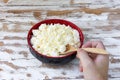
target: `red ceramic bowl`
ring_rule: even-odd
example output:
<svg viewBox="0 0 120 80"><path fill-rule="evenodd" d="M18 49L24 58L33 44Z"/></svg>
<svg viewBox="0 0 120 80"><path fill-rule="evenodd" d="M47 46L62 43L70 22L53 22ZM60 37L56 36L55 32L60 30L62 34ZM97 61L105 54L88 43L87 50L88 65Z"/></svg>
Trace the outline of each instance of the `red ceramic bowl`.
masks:
<svg viewBox="0 0 120 80"><path fill-rule="evenodd" d="M34 56L39 60L45 63L56 64L64 64L69 62L75 58L76 56L76 52L72 52L68 54L63 56L55 57L44 55L35 50L32 46L31 42L31 38L33 34L32 33L33 28L34 29L38 29L39 26L44 23L45 24L52 24L50 23L54 24L58 23L61 24L65 24L67 26L68 25L74 29L76 29L79 33L81 46L80 44L80 48L81 47L83 43L84 39L84 37L81 29L77 26L71 22L65 20L57 19L47 19L49 20L44 20L36 24L30 29L28 33L27 40L30 51L33 55Z"/></svg>

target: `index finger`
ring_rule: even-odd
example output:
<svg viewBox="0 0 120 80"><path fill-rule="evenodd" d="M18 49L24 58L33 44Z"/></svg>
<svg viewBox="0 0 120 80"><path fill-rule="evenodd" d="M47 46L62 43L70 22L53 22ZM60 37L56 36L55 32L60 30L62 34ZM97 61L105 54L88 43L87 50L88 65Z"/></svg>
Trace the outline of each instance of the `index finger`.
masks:
<svg viewBox="0 0 120 80"><path fill-rule="evenodd" d="M98 48L105 49L105 48L102 42L100 41L89 41L85 43L85 45L84 43L82 47L84 48L88 47L93 48Z"/></svg>

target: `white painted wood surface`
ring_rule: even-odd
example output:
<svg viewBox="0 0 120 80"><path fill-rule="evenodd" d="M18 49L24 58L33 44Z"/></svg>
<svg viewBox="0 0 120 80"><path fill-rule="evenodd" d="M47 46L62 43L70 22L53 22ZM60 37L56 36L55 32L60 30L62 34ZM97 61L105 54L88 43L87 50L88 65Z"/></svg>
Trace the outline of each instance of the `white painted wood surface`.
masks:
<svg viewBox="0 0 120 80"><path fill-rule="evenodd" d="M32 56L32 55L29 51L27 44L26 37L29 29L36 23L44 19L57 18L63 19L71 21L77 25L82 29L85 36L85 42L89 40L102 40L106 47L106 48L110 53L110 57L109 76L109 80L120 80L120 0L0 0L0 80L45 80L49 79L54 80L83 80L83 76L81 72L79 72L78 61L77 59L73 60L73 61L66 65L62 65L57 67L48 65L42 63Z"/></svg>

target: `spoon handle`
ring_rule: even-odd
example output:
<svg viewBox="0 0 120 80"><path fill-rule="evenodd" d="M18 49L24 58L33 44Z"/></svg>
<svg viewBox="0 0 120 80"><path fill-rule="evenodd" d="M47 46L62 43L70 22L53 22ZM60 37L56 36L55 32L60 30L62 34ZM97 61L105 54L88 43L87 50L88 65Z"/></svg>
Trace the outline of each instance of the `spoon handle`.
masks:
<svg viewBox="0 0 120 80"><path fill-rule="evenodd" d="M106 50L98 48L80 48L86 51L87 52L88 52L96 54L108 54L108 52ZM64 54L67 53L75 51L77 51L77 49L76 48L72 48L71 50L64 53Z"/></svg>
<svg viewBox="0 0 120 80"><path fill-rule="evenodd" d="M108 54L108 52L106 50L98 48L81 48L84 50L91 53L102 54Z"/></svg>
<svg viewBox="0 0 120 80"><path fill-rule="evenodd" d="M108 52L106 50L98 48L80 48L86 51L91 53L102 54L108 54ZM73 51L77 51L77 48L74 47L69 45L69 46L72 52L73 49Z"/></svg>

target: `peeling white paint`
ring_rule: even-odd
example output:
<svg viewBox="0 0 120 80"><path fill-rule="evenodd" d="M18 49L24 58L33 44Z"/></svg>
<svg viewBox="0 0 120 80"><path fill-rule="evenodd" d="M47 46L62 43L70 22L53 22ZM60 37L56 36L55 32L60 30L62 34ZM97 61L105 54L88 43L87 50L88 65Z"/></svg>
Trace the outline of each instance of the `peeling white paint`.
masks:
<svg viewBox="0 0 120 80"><path fill-rule="evenodd" d="M55 80L52 78L57 77L61 77L72 78L69 80L83 80L82 78L76 79L74 78L81 76L83 76L83 73L79 72L79 60L77 59L74 60L68 64L59 66L60 67L49 66L44 64L35 58L30 52L28 48L26 39L28 31L32 26L33 24L45 19L58 18L68 20L72 22L78 26L82 29L84 34L85 34L85 42L89 39L94 40L102 40L105 45L107 50L110 54L110 60L115 60L117 61L110 62L109 69L109 75L112 76L108 79L110 80L120 80L120 60L120 32L119 28L120 24L120 18L111 19L108 18L112 15L113 18L117 15L119 16L119 12L115 11L115 12L111 11L111 10L118 9L120 8L120 1L118 0L88 0L58 0L28 0L10 0L6 3L4 3L4 0L0 0L0 71L0 79L3 80L41 80L45 79L45 76L48 76L49 78ZM99 10L99 8L103 9L105 8L110 9L110 12L109 10L105 12L104 11L98 14L93 14L96 12L90 13L89 14L89 10L97 9ZM48 16L47 13L49 11L63 11L68 10L68 13L61 13L59 16L57 12L57 14L52 16ZM34 12L39 12L41 16L37 15L41 18L36 18L37 16L35 18ZM16 67L14 66L23 67L16 70L12 66ZM88 11L83 11L79 9L86 8L88 9ZM4 51L7 49L9 52L9 50L14 51L11 53ZM3 31L3 24L7 25L5 29ZM16 31L15 33L15 29L19 30L18 32ZM69 10L74 11L69 13ZM10 37L6 40L5 37ZM21 39L17 39L14 37L17 37ZM8 64L3 61L9 62ZM19 44L16 47L15 44ZM110 25L111 29L108 28ZM27 74L31 74L29 75L27 77ZM76 11L76 10L80 10L81 11ZM25 13L24 11L25 9L26 11ZM54 14L56 13L52 13L50 14ZM24 53L26 53L26 57ZM23 12L19 12L22 11L23 10ZM8 39L11 38L13 39Z"/></svg>

